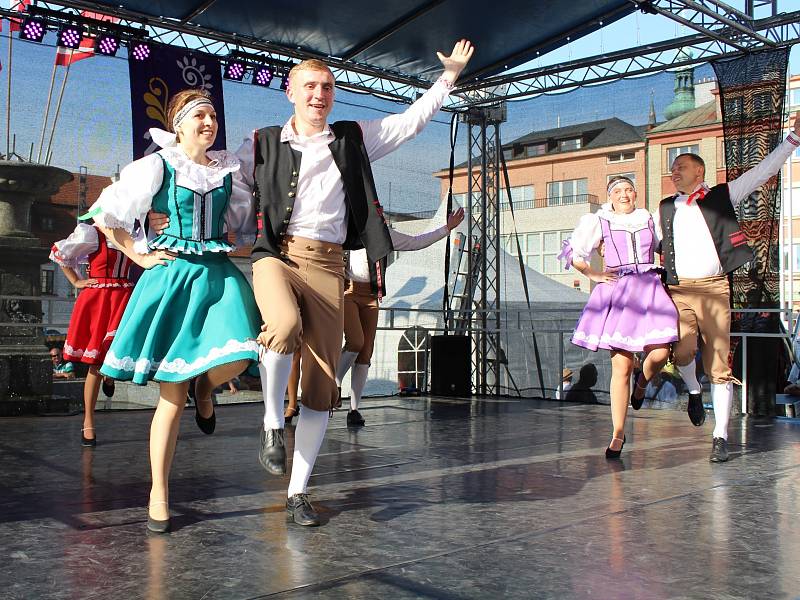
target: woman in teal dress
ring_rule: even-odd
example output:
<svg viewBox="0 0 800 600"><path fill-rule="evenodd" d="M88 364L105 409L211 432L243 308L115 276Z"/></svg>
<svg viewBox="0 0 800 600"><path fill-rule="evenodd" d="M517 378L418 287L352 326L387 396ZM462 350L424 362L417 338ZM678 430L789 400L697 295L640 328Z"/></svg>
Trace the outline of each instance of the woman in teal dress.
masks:
<svg viewBox="0 0 800 600"><path fill-rule="evenodd" d="M164 147L157 152L130 164L121 172L119 181L105 189L90 214L101 229L128 257L145 269L132 295L101 370L102 375L143 385L152 379L160 384L160 397L151 423L150 444L152 486L148 508L148 529L161 533L169 530L168 479L190 380L195 378L196 422L205 433L213 433L216 418L211 400L212 389L244 371L250 362L259 360L256 339L262 324L250 285L226 254L235 248L227 240L225 231L256 232L252 194L239 176L239 160L227 151L209 151L217 132L216 114L208 94L202 90L187 90L173 96L167 114L175 135L159 130L151 130L154 140ZM136 220L143 223L149 210L169 215L171 225L153 240L131 238Z"/></svg>

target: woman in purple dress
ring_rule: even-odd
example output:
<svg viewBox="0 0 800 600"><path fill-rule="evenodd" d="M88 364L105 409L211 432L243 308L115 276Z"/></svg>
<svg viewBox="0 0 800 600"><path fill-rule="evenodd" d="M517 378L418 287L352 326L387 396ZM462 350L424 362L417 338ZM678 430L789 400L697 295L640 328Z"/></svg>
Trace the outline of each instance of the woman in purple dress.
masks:
<svg viewBox="0 0 800 600"><path fill-rule="evenodd" d="M560 257L597 284L594 288L577 324L572 340L573 344L590 350L607 349L611 352L612 373L610 390L613 433L611 442L606 451L606 458L619 458L625 440L624 429L629 397L635 411L641 407L648 380L661 370L669 355L669 345L678 339L678 315L676 307L662 284L654 254L660 240L652 218L645 209L636 208L636 193L634 183L626 177L615 177L608 183L608 201L598 212L583 215ZM632 394L629 389L635 352L645 352L646 356ZM590 255L603 244L605 268L600 272L590 267Z"/></svg>

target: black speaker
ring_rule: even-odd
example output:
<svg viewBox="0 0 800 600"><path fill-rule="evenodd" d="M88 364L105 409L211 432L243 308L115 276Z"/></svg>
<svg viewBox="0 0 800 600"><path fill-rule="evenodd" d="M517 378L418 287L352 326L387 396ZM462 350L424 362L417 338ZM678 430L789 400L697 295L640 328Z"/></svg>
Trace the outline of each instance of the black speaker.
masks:
<svg viewBox="0 0 800 600"><path fill-rule="evenodd" d="M431 347L431 394L438 396L456 396L467 397L471 396L471 341L468 336L454 335L439 335L430 337Z"/></svg>

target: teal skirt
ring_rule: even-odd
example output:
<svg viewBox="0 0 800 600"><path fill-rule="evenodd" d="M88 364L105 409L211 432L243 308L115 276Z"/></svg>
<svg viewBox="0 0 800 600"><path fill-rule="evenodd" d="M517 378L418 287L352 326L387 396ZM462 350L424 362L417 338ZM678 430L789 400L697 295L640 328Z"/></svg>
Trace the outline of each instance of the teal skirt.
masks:
<svg viewBox="0 0 800 600"><path fill-rule="evenodd" d="M205 253L200 255L182 254L164 266L156 266L145 271L134 289L100 372L112 378L144 385L150 380L173 383L187 381L217 366L241 360L258 361L258 346L255 340L260 331L261 320L251 287L241 272L224 253Z"/></svg>

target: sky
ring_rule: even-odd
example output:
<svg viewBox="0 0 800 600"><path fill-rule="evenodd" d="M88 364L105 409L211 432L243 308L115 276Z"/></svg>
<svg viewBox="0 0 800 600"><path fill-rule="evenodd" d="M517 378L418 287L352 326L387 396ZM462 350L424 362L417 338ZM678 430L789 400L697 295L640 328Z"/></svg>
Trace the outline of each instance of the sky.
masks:
<svg viewBox="0 0 800 600"><path fill-rule="evenodd" d="M130 93L127 62L120 52L120 58L95 57L72 64L53 141L53 165L75 171L84 165L91 174L110 175L131 160ZM509 103L507 120L500 132L504 143L533 131L607 118L615 116L635 125L647 123L651 95L654 101L658 120L663 120L663 109L672 101L674 74L664 73ZM440 113L416 139L372 165L380 197L387 210L412 212L437 208L439 201L439 183L431 174L449 163L449 113ZM38 154L55 53L53 33L40 45L13 39L12 90L12 134L16 134L16 153L28 157L32 144L34 160ZM690 33L665 18L637 13L524 66L538 67ZM291 116L291 106L281 90L224 81L227 145L233 151L253 128L285 122ZM330 120L377 118L406 109L404 105L337 89L335 106ZM8 39L5 29L0 40L0 59L3 65L0 89L0 107L5 112ZM46 149L57 97L66 68L57 68L50 120L43 145ZM460 162L466 158L466 131L462 126L455 159ZM800 51L796 45L791 56L790 73L800 73ZM710 66L704 64L695 70L695 80L713 75ZM790 10L797 0L780 0L779 9ZM5 132L4 117L0 128Z"/></svg>

